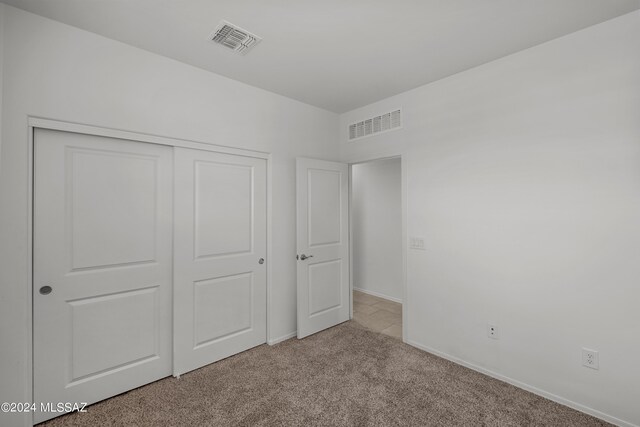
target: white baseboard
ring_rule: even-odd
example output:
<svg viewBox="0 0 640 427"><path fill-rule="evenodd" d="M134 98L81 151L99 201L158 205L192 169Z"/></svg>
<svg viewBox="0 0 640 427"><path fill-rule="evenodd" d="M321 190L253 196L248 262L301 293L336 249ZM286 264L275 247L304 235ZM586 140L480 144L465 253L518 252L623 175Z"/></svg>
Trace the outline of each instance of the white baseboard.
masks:
<svg viewBox="0 0 640 427"><path fill-rule="evenodd" d="M558 403L584 413L621 427L640 427L637 425L591 408L530 385L489 370L458 358L412 341L406 341L406 343L419 349L443 358L455 363L476 371L515 386Z"/></svg>
<svg viewBox="0 0 640 427"><path fill-rule="evenodd" d="M381 293L365 289L354 287L352 290L357 291L374 296L388 300L398 303L402 304L402 299L388 296Z"/></svg>
<svg viewBox="0 0 640 427"><path fill-rule="evenodd" d="M277 338L268 340L267 344L271 346L297 336L297 331L292 331L294 332L289 333Z"/></svg>

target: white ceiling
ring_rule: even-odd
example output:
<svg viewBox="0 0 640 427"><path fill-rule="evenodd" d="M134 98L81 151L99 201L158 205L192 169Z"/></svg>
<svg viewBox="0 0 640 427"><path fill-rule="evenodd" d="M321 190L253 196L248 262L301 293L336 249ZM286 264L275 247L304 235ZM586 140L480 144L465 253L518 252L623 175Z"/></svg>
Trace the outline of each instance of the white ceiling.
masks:
<svg viewBox="0 0 640 427"><path fill-rule="evenodd" d="M340 113L365 105L612 18L640 8L639 0L252 0L3 0L8 4L153 52L310 104ZM241 56L206 39L221 20L226 20L262 37L263 41L246 56Z"/></svg>

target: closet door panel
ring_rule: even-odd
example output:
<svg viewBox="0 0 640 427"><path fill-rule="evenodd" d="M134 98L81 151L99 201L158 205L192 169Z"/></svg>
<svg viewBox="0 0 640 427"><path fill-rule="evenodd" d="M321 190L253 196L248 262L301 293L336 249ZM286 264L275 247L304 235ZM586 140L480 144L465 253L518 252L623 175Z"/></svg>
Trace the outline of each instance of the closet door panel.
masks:
<svg viewBox="0 0 640 427"><path fill-rule="evenodd" d="M175 355L174 374L179 375L266 342L266 264L264 260L266 252L266 161L262 159L180 148L175 148L175 176L174 313L174 341Z"/></svg>
<svg viewBox="0 0 640 427"><path fill-rule="evenodd" d="M33 300L34 402L96 402L171 374L172 360L171 336L172 288L172 148L132 141L74 133L37 129L34 138L34 279ZM34 422L42 422L61 413L36 411Z"/></svg>

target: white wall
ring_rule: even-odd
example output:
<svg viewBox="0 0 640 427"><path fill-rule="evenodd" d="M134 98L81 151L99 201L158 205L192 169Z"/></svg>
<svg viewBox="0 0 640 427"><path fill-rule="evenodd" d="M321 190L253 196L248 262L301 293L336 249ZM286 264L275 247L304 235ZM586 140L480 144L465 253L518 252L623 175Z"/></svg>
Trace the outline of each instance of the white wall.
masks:
<svg viewBox="0 0 640 427"><path fill-rule="evenodd" d="M25 401L27 394L27 308L30 303L27 299L27 119L28 115L212 143L273 153L273 213L272 258L269 262L272 282L272 315L269 334L273 340L296 330L295 252L295 156L303 156L334 160L338 157L337 115L223 77L10 7L4 6L4 99L0 180L0 364L0 401ZM3 420L4 427L12 422Z"/></svg>
<svg viewBox="0 0 640 427"><path fill-rule="evenodd" d="M4 9L5 5L2 3L0 3L0 160L2 157L2 118L3 80L3 73L4 43L3 44L4 37ZM1 167L1 160L0 165Z"/></svg>
<svg viewBox="0 0 640 427"><path fill-rule="evenodd" d="M401 162L399 158L394 158L352 165L352 194L351 198L353 249L353 280L354 288L396 301L402 301L402 220L401 197Z"/></svg>
<svg viewBox="0 0 640 427"><path fill-rule="evenodd" d="M408 309L407 332L411 344L444 354L549 394L610 419L640 425L640 370L637 363L640 352L640 91L640 12L635 12L345 114L341 116L341 160L352 162L402 153L407 185L407 235L425 238L426 251L409 250L405 305ZM402 106L404 129L350 143L345 141L348 123ZM600 351L600 371L581 367L581 347ZM486 329L489 321L498 323L500 340L488 339Z"/></svg>

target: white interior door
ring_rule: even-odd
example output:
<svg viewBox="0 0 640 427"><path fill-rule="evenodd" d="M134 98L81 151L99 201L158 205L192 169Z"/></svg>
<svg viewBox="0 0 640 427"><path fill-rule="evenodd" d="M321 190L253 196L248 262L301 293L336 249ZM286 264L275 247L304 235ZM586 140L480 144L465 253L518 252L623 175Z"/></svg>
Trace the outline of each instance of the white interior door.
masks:
<svg viewBox="0 0 640 427"><path fill-rule="evenodd" d="M33 294L34 332L34 402L95 402L170 375L172 363L171 333L172 203L172 151L170 147L50 130L36 130L34 160L34 290ZM36 423L60 414L37 412L33 415Z"/></svg>
<svg viewBox="0 0 640 427"><path fill-rule="evenodd" d="M302 338L345 321L349 320L350 295L349 276L348 192L348 166L344 164L304 158L297 158L297 251L298 255L297 270L297 310L298 338Z"/></svg>
<svg viewBox="0 0 640 427"><path fill-rule="evenodd" d="M266 265L264 260L266 252L266 160L181 148L175 148L175 184L174 327L174 375L179 375L266 342Z"/></svg>

